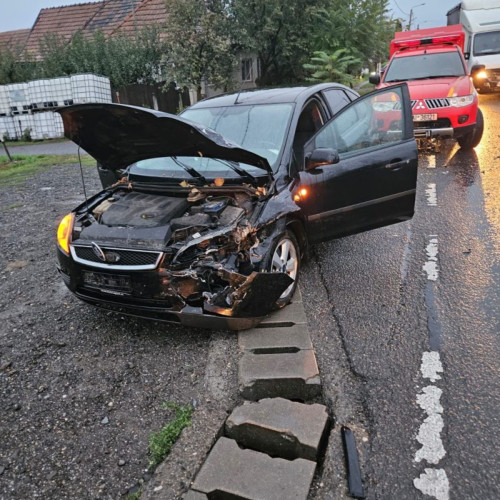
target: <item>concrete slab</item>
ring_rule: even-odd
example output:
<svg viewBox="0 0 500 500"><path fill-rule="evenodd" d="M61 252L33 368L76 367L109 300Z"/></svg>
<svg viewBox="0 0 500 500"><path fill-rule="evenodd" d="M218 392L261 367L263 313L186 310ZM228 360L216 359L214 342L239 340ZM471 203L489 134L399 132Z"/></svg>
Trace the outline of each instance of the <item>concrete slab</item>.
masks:
<svg viewBox="0 0 500 500"><path fill-rule="evenodd" d="M273 313L267 317L261 322L259 326L266 325L294 323L295 324L306 324L307 320L302 302L300 301L293 301L293 302L281 309Z"/></svg>
<svg viewBox="0 0 500 500"><path fill-rule="evenodd" d="M239 332L238 337L239 346L242 350L269 352L293 352L288 349L303 350L313 348L307 325L303 324L300 324L287 327L263 328L256 328Z"/></svg>
<svg viewBox="0 0 500 500"><path fill-rule="evenodd" d="M320 449L325 441L327 433L328 415L325 406L318 404L307 405L280 398L264 399L257 403L247 403L236 408L227 420L225 426L225 432L226 436L235 440L241 445L277 457L289 459L302 458L317 461Z"/></svg>
<svg viewBox="0 0 500 500"><path fill-rule="evenodd" d="M307 401L319 395L321 391L319 372L314 352L310 350L304 350L294 353L266 354L254 354L246 351L239 362L239 384L240 392L245 399L256 400L273 397L281 397L294 400Z"/></svg>
<svg viewBox="0 0 500 500"><path fill-rule="evenodd" d="M191 490L182 496L182 500L209 500L207 495L203 493L198 492Z"/></svg>
<svg viewBox="0 0 500 500"><path fill-rule="evenodd" d="M294 294L292 298L292 302L302 302L302 296L301 291L299 286L297 286L297 287Z"/></svg>
<svg viewBox="0 0 500 500"><path fill-rule="evenodd" d="M312 461L301 459L290 461L278 458L272 458L265 454L248 449L244 450L240 449L235 441L223 437L218 440L193 483L192 490L222 498L237 498L243 500L306 500L314 473L316 464Z"/></svg>

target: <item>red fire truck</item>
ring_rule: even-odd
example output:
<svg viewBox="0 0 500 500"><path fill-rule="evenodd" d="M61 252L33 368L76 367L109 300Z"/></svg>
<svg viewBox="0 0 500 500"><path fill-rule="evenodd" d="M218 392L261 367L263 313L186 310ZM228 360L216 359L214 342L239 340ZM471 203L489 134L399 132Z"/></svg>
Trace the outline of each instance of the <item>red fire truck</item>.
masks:
<svg viewBox="0 0 500 500"><path fill-rule="evenodd" d="M443 27L401 32L397 32L390 45L390 61L381 75L370 75L370 82L381 88L403 81L408 83L412 104L415 138L452 137L457 140L462 149L471 149L479 145L483 132L483 116L478 106L478 96L471 79L471 75L484 69L484 66L474 66L470 74L463 54L465 34L460 24Z"/></svg>

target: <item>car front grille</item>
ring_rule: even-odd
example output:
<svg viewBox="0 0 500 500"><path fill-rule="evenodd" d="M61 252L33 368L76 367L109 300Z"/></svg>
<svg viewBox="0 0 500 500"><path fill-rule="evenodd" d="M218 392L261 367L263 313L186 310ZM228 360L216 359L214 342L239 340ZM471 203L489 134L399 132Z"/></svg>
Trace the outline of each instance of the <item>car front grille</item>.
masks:
<svg viewBox="0 0 500 500"><path fill-rule="evenodd" d="M450 106L450 102L448 98L435 98L433 99L425 99L426 106L430 109L436 109L448 107Z"/></svg>
<svg viewBox="0 0 500 500"><path fill-rule="evenodd" d="M92 247L84 246L78 246L74 245L72 248L72 254L76 261L82 263L97 267L117 269L154 269L157 265L162 255L161 252L121 249L106 247L101 247L105 255L112 253L114 258L112 262L108 261L104 263L94 252Z"/></svg>

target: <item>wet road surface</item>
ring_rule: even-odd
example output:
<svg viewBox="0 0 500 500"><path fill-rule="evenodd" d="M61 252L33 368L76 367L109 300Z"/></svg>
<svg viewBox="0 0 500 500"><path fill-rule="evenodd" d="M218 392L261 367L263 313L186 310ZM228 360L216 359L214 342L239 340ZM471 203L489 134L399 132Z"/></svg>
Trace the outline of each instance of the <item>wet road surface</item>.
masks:
<svg viewBox="0 0 500 500"><path fill-rule="evenodd" d="M464 153L451 141L443 144L439 152L424 152L420 155L416 213L412 221L317 246L301 277L302 288L327 399L337 421L326 457L321 482L316 487L315 498L332 499L345 498L345 475L337 434L341 424L349 425L356 434L368 499L500 499L500 379L499 375L500 289L500 96L480 96L486 124L484 139L475 152Z"/></svg>

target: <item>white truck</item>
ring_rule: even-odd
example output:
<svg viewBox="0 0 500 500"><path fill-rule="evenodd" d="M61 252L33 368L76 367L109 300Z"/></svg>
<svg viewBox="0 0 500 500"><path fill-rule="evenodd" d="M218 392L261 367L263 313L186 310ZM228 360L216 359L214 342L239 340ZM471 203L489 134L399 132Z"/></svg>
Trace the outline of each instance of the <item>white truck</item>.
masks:
<svg viewBox="0 0 500 500"><path fill-rule="evenodd" d="M464 55L468 62L469 71L473 66L484 65L484 70L475 72L474 83L479 92L500 92L500 0L464 0L447 13L447 25L461 24L466 32Z"/></svg>

